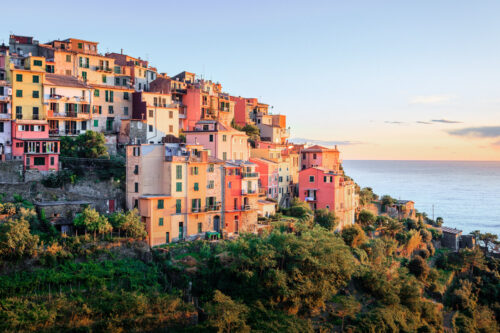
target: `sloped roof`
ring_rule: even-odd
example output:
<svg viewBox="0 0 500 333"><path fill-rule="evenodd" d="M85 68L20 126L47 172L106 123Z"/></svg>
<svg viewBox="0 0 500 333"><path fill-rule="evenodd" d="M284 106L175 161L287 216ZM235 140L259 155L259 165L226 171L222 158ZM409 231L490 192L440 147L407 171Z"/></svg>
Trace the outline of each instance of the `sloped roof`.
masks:
<svg viewBox="0 0 500 333"><path fill-rule="evenodd" d="M44 84L49 85L69 87L79 88L86 89L90 89L91 87L86 84L82 81L74 77L70 76L47 73L44 80Z"/></svg>

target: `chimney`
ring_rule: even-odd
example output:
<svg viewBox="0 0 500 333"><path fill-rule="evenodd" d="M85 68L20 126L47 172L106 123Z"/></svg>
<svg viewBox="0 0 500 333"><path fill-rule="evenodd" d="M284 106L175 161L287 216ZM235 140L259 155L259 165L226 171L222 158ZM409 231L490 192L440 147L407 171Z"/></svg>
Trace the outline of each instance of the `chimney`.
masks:
<svg viewBox="0 0 500 333"><path fill-rule="evenodd" d="M121 48L121 55L123 55L123 48Z"/></svg>
<svg viewBox="0 0 500 333"><path fill-rule="evenodd" d="M335 145L335 150L337 150L337 145Z"/></svg>

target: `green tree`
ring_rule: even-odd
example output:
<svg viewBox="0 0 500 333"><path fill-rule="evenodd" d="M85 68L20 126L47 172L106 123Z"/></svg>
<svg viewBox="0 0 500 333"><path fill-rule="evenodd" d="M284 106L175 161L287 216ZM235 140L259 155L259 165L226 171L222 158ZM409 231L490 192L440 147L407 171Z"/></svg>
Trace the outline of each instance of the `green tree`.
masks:
<svg viewBox="0 0 500 333"><path fill-rule="evenodd" d="M22 217L17 219L11 218L0 224L0 256L9 259L18 259L24 257L32 256L36 251L39 239L38 236L32 235L29 228L29 222Z"/></svg>
<svg viewBox="0 0 500 333"><path fill-rule="evenodd" d="M480 239L483 243L485 248L489 251L491 250L490 247L491 244L495 244L498 238L498 235L490 233L485 233L480 235Z"/></svg>
<svg viewBox="0 0 500 333"><path fill-rule="evenodd" d="M429 267L427 263L421 256L417 255L409 262L408 267L409 271L413 274L418 278L422 280L426 279L429 273Z"/></svg>
<svg viewBox="0 0 500 333"><path fill-rule="evenodd" d="M243 332L250 332L250 328L246 323L246 317L249 310L245 305L235 301L218 290L215 290L212 302L207 304L206 309L208 317L208 325L217 330L218 333Z"/></svg>
<svg viewBox="0 0 500 333"><path fill-rule="evenodd" d="M315 211L315 222L328 230L333 230L337 226L339 222L337 217L336 217L334 213L327 209L321 209Z"/></svg>
<svg viewBox="0 0 500 333"><path fill-rule="evenodd" d="M74 220L74 225L77 227L83 227L86 231L93 232L94 236L94 240L96 237L96 233L104 233L109 232L113 229L111 225L106 217L100 215L96 210L89 207L86 207L81 213L77 214Z"/></svg>
<svg viewBox="0 0 500 333"><path fill-rule="evenodd" d="M366 210L362 210L358 215L357 221L361 226L366 227L370 226L374 224L376 220L376 216L370 211Z"/></svg>
<svg viewBox="0 0 500 333"><path fill-rule="evenodd" d="M260 130L256 125L250 124L246 124L241 130L245 132L248 137L252 140L255 141L260 139Z"/></svg>
<svg viewBox="0 0 500 333"><path fill-rule="evenodd" d="M64 157L93 158L98 158L109 157L105 144L105 138L103 134L98 132L91 131L87 131L83 134L81 134L75 138L69 137L62 137L60 141L61 141L61 156Z"/></svg>
<svg viewBox="0 0 500 333"><path fill-rule="evenodd" d="M355 224L355 225L347 227L342 229L341 235L343 239L346 244L352 247L356 247L366 242L366 235L364 231L359 225Z"/></svg>
<svg viewBox="0 0 500 333"><path fill-rule="evenodd" d="M138 238L142 239L147 235L144 224L141 222L141 218L138 213L137 208L132 210L128 211L124 214L124 222L122 227L123 229L129 237Z"/></svg>
<svg viewBox="0 0 500 333"><path fill-rule="evenodd" d="M366 206L372 202L372 201L377 199L378 197L375 193L374 195L373 189L370 187L366 187L360 190L359 191L359 199L361 206Z"/></svg>
<svg viewBox="0 0 500 333"><path fill-rule="evenodd" d="M288 214L289 212L290 216L296 217L300 219L309 219L313 217L314 215L312 210L309 205L305 202L297 198L292 199L292 200L290 208L288 210Z"/></svg>
<svg viewBox="0 0 500 333"><path fill-rule="evenodd" d="M345 331L344 330L344 322L346 317L354 317L358 313L361 308L361 304L352 296L346 296L340 298L337 303L332 312L332 314L342 319L341 332Z"/></svg>
<svg viewBox="0 0 500 333"><path fill-rule="evenodd" d="M389 195L383 195L381 198L381 204L384 206L389 206L393 205L396 201L397 200L393 198Z"/></svg>

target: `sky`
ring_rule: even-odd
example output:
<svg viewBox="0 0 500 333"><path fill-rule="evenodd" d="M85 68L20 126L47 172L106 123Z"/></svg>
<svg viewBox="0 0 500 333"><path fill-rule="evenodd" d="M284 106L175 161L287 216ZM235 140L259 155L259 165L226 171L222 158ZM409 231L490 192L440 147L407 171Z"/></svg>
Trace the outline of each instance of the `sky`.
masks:
<svg viewBox="0 0 500 333"><path fill-rule="evenodd" d="M294 141L340 146L343 159L438 160L500 160L500 1L335 1L271 1L178 1L43 1L25 0L8 4L0 22L0 41L8 42L9 33L33 36L41 42L72 37L98 41L100 53L125 51L129 55L146 59L161 72L173 75L185 70L222 83L224 91L237 96L256 97L272 106L273 113L286 114Z"/></svg>

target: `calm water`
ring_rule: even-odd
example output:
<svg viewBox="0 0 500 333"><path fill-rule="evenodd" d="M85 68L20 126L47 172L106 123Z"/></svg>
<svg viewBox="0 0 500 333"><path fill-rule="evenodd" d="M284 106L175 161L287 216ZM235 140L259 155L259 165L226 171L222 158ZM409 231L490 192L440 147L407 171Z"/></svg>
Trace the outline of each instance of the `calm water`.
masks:
<svg viewBox="0 0 500 333"><path fill-rule="evenodd" d="M372 187L375 193L380 195L388 194L397 199L414 200L416 209L421 212L425 212L432 218L432 208L434 204L434 215L443 217L445 225L463 230L464 234L478 229L484 232L490 232L500 235L500 162L427 161L372 161L348 160L343 163L346 174L352 177L362 187Z"/></svg>

